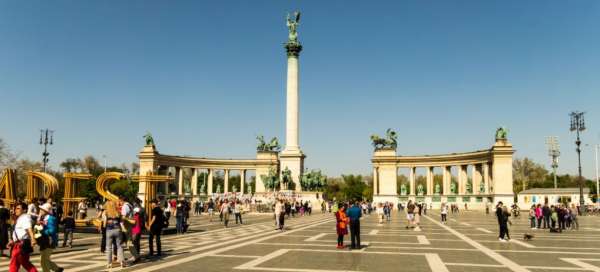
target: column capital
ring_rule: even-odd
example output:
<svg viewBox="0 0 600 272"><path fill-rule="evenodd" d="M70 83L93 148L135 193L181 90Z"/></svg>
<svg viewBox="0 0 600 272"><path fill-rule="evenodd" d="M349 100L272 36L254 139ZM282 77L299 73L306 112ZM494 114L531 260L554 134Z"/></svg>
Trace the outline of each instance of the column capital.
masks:
<svg viewBox="0 0 600 272"><path fill-rule="evenodd" d="M289 41L285 44L284 48L285 47L287 54L288 57L299 57L300 52L301 52L303 47L302 46L299 42L295 41Z"/></svg>

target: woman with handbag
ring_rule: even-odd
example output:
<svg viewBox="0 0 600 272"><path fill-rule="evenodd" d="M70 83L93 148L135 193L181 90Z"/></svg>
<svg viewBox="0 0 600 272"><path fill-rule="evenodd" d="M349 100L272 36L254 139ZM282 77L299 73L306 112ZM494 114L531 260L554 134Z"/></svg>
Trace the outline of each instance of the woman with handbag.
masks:
<svg viewBox="0 0 600 272"><path fill-rule="evenodd" d="M11 257L9 267L9 272L19 272L21 265L27 272L37 272L37 270L30 260L30 255L33 251L33 246L35 246L36 242L33 238L34 236L31 216L26 213L27 209L27 204L23 203L18 203L15 207L14 213L17 218L12 236L12 240L9 244L11 248Z"/></svg>

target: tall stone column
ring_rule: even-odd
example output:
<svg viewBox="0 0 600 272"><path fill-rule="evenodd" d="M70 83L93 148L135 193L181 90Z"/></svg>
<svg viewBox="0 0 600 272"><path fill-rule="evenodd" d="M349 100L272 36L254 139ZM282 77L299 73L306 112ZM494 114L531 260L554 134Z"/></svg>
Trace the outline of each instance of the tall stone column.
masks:
<svg viewBox="0 0 600 272"><path fill-rule="evenodd" d="M482 163L483 173L483 181L485 188L485 189L484 193L487 194L489 193L489 167L488 163L484 163L483 165Z"/></svg>
<svg viewBox="0 0 600 272"><path fill-rule="evenodd" d="M443 195L449 195L451 194L450 189L451 176L450 167L448 166L443 166L443 192L442 190Z"/></svg>
<svg viewBox="0 0 600 272"><path fill-rule="evenodd" d="M210 198L212 196L213 190L213 183L214 169L207 169L208 176L207 179L207 194Z"/></svg>
<svg viewBox="0 0 600 272"><path fill-rule="evenodd" d="M466 194L467 174L467 170L465 165L461 165L457 166L459 170L458 175L458 180L459 186L458 184L459 190L459 194L463 195Z"/></svg>
<svg viewBox="0 0 600 272"><path fill-rule="evenodd" d="M427 182L427 195L432 195L434 194L433 187L433 181L434 177L433 172L433 167L427 167L427 176L426 174Z"/></svg>
<svg viewBox="0 0 600 272"><path fill-rule="evenodd" d="M299 57L302 47L297 38L288 40L285 46L287 53L287 62L288 66L287 71L286 109L286 138L285 147L280 156L280 173L288 168L291 172L292 179L295 184L295 191L301 190L300 181L300 177L303 173L305 155L302 152L299 145L299 61Z"/></svg>
<svg viewBox="0 0 600 272"><path fill-rule="evenodd" d="M245 183L246 175L246 169L242 169L241 171L240 169L240 193L243 194L244 194Z"/></svg>
<svg viewBox="0 0 600 272"><path fill-rule="evenodd" d="M475 164L473 165L472 178L472 186L473 194L481 194L480 191L480 184L482 181L481 168L481 164Z"/></svg>
<svg viewBox="0 0 600 272"><path fill-rule="evenodd" d="M192 168L193 173L191 182L192 192L192 197L195 198L196 198L198 194L198 190L197 186L198 176L197 174L198 172L196 168Z"/></svg>
<svg viewBox="0 0 600 272"><path fill-rule="evenodd" d="M228 169L224 169L224 188L223 192L226 193L230 192L229 191L229 174L230 170Z"/></svg>
<svg viewBox="0 0 600 272"><path fill-rule="evenodd" d="M513 195L514 197L513 188L512 157L514 152L512 145L507 139L497 139L496 142L492 148L492 165L491 174L492 176L491 181L493 184L493 190L494 202L503 201L504 204L509 206L514 202Z"/></svg>
<svg viewBox="0 0 600 272"><path fill-rule="evenodd" d="M415 190L416 184L415 185L416 168L414 167L410 167L409 174L409 181L410 191L409 195L413 195L412 196L416 195L416 188Z"/></svg>
<svg viewBox="0 0 600 272"><path fill-rule="evenodd" d="M179 167L176 167L176 170L178 179L178 196L182 196L184 195L183 176L183 168Z"/></svg>

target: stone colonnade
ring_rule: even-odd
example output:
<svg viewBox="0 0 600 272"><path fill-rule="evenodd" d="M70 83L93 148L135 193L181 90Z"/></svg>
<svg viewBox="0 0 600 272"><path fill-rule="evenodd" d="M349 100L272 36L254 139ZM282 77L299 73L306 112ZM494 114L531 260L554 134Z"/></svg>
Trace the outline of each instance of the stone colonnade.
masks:
<svg viewBox="0 0 600 272"><path fill-rule="evenodd" d="M483 207L486 202L492 202L502 201L506 203L513 203L512 176L512 155L514 151L511 144L506 140L497 140L491 149L465 153L457 153L442 155L412 156L397 156L395 149L380 149L375 151L372 161L373 165L373 191L375 202L391 202L395 204L409 200L430 203L434 206L443 202L450 203L473 203L475 207ZM408 169L408 191L397 187L397 175L398 169ZM441 169L442 175L441 185L437 188L434 184L434 171L437 168ZM425 185L416 183L418 168L425 168ZM455 168L457 175L455 184L453 187L452 172ZM468 174L468 166L472 169L470 176Z"/></svg>
<svg viewBox="0 0 600 272"><path fill-rule="evenodd" d="M257 193L263 193L265 190L261 177L269 174L269 170L273 168L278 171L279 161L277 152L258 152L256 159L214 159L163 155L158 153L154 146L145 146L138 156L140 160L140 174L151 173L166 175L169 168L174 168L174 180L176 188L175 192L180 196L186 196L184 189L184 169L191 169L192 173L191 180L191 193L189 196L196 198L202 195L211 195L216 192L215 181L216 172L220 170L224 171L224 185L220 193L229 193L229 187L231 171L239 171L240 175L240 186L237 192L243 192L247 190L245 181L249 171L255 171L256 183L254 190ZM206 170L206 194L198 191L198 178L200 170ZM145 191L144 184L140 184L138 196L142 197ZM165 187L168 185L164 183L163 187L157 190L169 194Z"/></svg>

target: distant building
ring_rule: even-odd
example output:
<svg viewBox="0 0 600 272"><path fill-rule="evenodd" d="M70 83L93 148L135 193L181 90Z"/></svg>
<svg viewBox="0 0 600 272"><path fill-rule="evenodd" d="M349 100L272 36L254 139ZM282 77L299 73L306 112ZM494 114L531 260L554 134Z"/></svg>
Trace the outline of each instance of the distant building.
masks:
<svg viewBox="0 0 600 272"><path fill-rule="evenodd" d="M543 204L547 203L551 205L558 203L574 203L578 204L580 195L579 188L575 187L576 188L534 188L522 191L518 193L518 203L521 208L528 208L534 204ZM584 188L583 191L584 199L584 203L589 204L593 204L593 203L590 197L590 188Z"/></svg>

